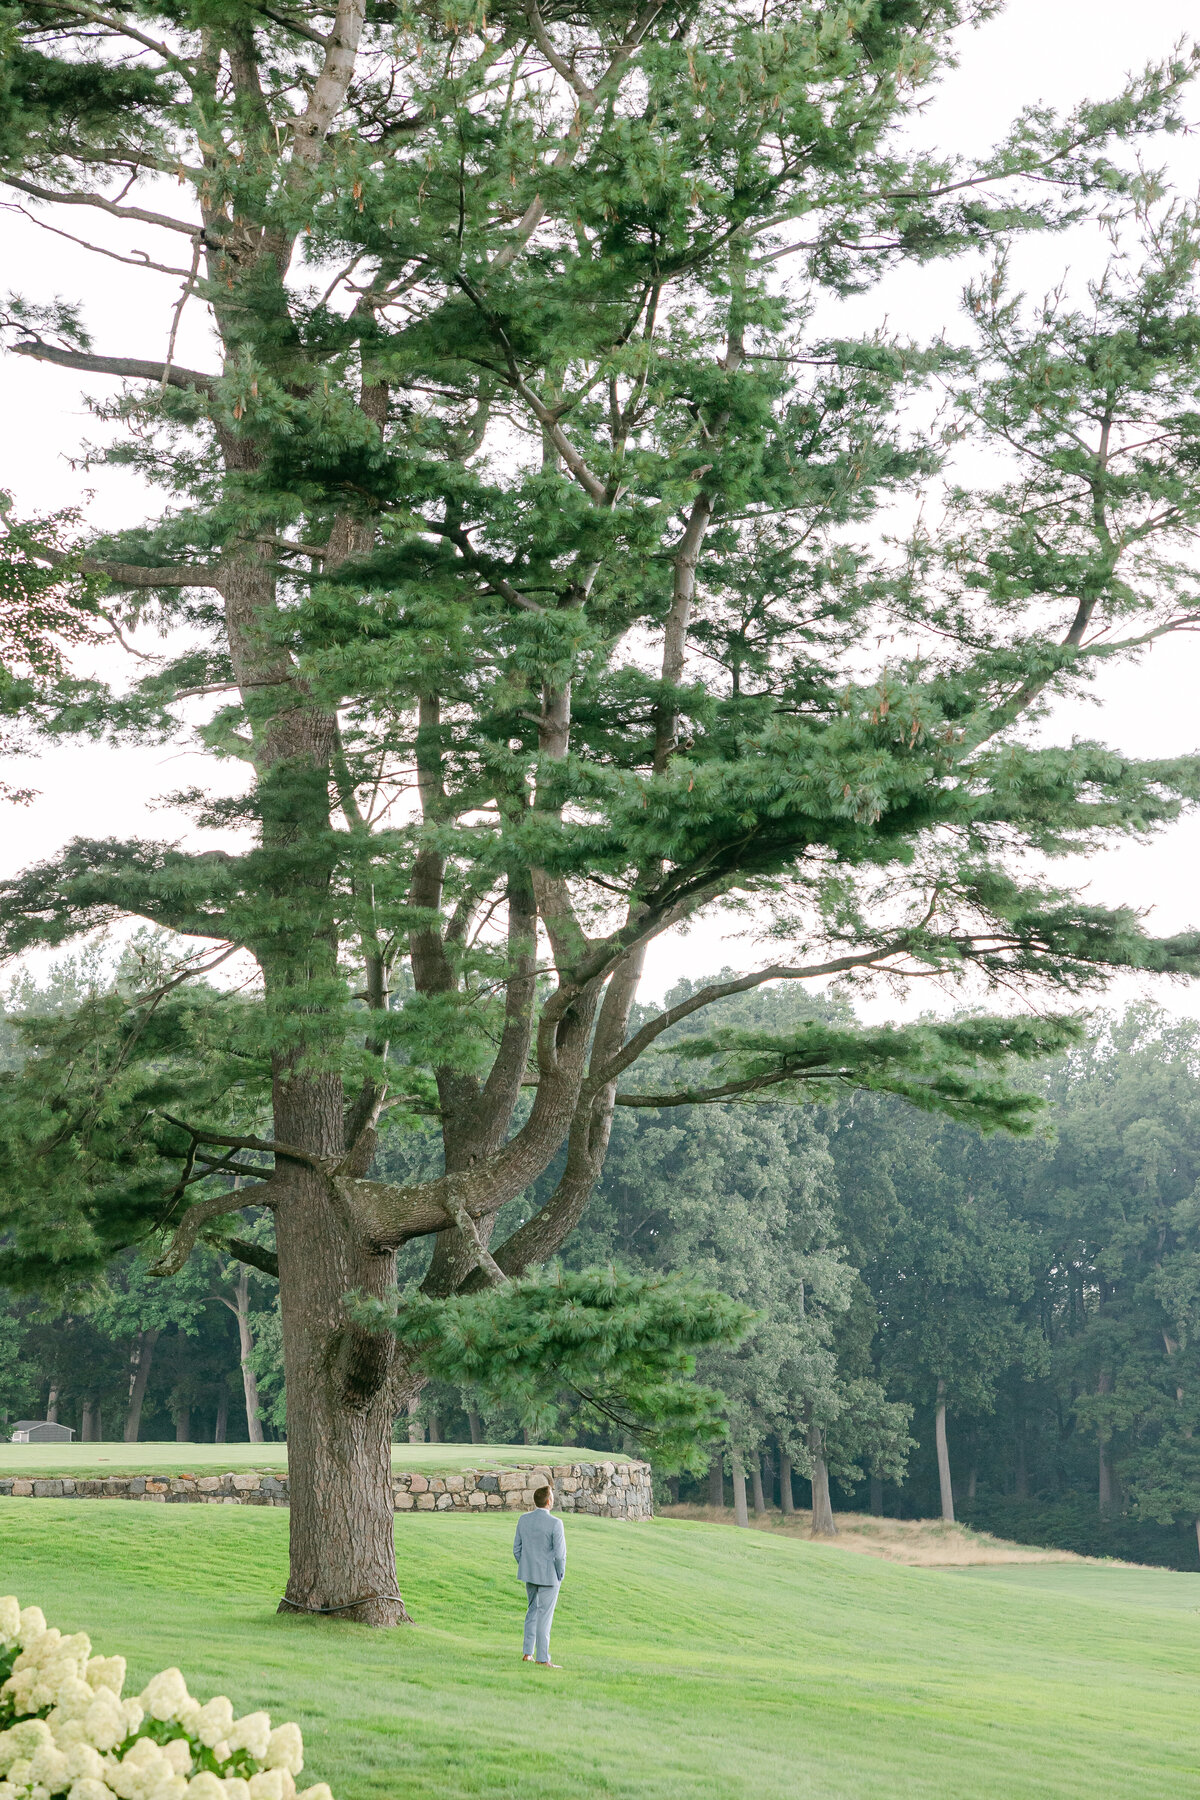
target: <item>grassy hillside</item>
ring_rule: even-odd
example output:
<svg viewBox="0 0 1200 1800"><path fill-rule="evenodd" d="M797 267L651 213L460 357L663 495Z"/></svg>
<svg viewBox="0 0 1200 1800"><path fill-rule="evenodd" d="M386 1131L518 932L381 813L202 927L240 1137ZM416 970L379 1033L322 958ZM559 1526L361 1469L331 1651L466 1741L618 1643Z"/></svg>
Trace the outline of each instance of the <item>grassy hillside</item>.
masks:
<svg viewBox="0 0 1200 1800"><path fill-rule="evenodd" d="M538 1671L518 1660L523 1593L512 1576L510 1518L406 1516L399 1538L401 1586L418 1623L411 1631L377 1635L342 1623L274 1614L285 1572L287 1515L284 1511L0 1501L0 1588L44 1605L54 1623L91 1632L99 1648L128 1653L135 1689L158 1667L178 1663L199 1696L228 1691L239 1710L260 1705L301 1722L309 1749L308 1779L330 1779L338 1800L538 1796L538 1800L746 1800L932 1800L1049 1800L1121 1794L1124 1800L1200 1799L1193 1717L1200 1666L1200 1576L1077 1565L952 1572L902 1568L765 1533L670 1520L638 1525L568 1519L570 1559L553 1641L563 1672Z"/></svg>
<svg viewBox="0 0 1200 1800"><path fill-rule="evenodd" d="M0 1444L0 1476L82 1476L237 1472L243 1470L287 1469L287 1444L184 1444L165 1442L140 1443ZM446 1471L503 1464L549 1461L555 1463L595 1459L603 1453L560 1446L431 1444L403 1444L393 1446L393 1468L406 1471Z"/></svg>

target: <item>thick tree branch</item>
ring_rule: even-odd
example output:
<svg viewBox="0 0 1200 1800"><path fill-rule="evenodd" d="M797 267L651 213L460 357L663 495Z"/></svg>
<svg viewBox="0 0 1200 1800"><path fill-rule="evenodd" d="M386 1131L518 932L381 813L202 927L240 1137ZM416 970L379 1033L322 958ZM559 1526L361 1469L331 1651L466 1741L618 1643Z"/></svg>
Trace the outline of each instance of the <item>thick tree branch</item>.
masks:
<svg viewBox="0 0 1200 1800"><path fill-rule="evenodd" d="M227 1237L216 1231L203 1230L200 1235L203 1241L224 1252L240 1262L276 1279L279 1277L278 1259L275 1253L266 1248L235 1237Z"/></svg>
<svg viewBox="0 0 1200 1800"><path fill-rule="evenodd" d="M211 397L215 393L217 378L200 372L141 359L98 355L88 352L67 349L34 339L12 345L13 353L78 371L111 375L119 378L160 384L165 380L168 385L184 390L195 390Z"/></svg>
<svg viewBox="0 0 1200 1800"><path fill-rule="evenodd" d="M256 1187L236 1189L198 1201L191 1205L175 1229L171 1243L149 1268L151 1276L164 1278L177 1274L187 1261L203 1228L216 1219L239 1211L248 1205L270 1204L274 1197L264 1198L265 1190L271 1186L269 1179Z"/></svg>

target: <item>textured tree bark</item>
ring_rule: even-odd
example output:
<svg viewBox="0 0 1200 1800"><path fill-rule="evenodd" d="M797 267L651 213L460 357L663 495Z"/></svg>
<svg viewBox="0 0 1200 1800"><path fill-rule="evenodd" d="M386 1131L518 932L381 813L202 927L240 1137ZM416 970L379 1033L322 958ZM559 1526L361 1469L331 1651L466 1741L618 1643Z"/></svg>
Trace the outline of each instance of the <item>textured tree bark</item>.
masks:
<svg viewBox="0 0 1200 1800"><path fill-rule="evenodd" d="M394 1339L363 1332L346 1317L342 1297L353 1291L382 1298L394 1279L394 1258L363 1252L341 1227L327 1182L313 1170L292 1164L276 1209L286 1391L305 1398L288 1409L290 1574L281 1610L315 1611L381 1627L409 1621L396 1581L390 1472L392 1423L395 1407L391 1379L395 1357ZM275 1119L293 1144L303 1126L309 1147L327 1155L339 1145L342 1125L340 1082L331 1075L277 1082Z"/></svg>
<svg viewBox="0 0 1200 1800"><path fill-rule="evenodd" d="M467 1414L471 1444L479 1444L484 1442L482 1421L478 1412L473 1408L467 1408Z"/></svg>
<svg viewBox="0 0 1200 1800"><path fill-rule="evenodd" d="M872 1516L883 1517L883 1486L882 1479L877 1476L871 1476L869 1483L869 1509Z"/></svg>
<svg viewBox="0 0 1200 1800"><path fill-rule="evenodd" d="M740 1454L736 1451L731 1451L732 1480L735 1516L735 1522L739 1527L748 1528L749 1524L744 1466Z"/></svg>
<svg viewBox="0 0 1200 1800"><path fill-rule="evenodd" d="M724 1489L724 1471L722 1458L718 1455L710 1462L708 1484L709 1504L717 1508L724 1509L725 1502Z"/></svg>
<svg viewBox="0 0 1200 1800"><path fill-rule="evenodd" d="M47 1402L45 1418L47 1423L58 1423L58 1402L59 1390L57 1381L51 1381Z"/></svg>
<svg viewBox="0 0 1200 1800"><path fill-rule="evenodd" d="M175 1437L177 1443L190 1443L190 1406L182 1405L176 1408L175 1415Z"/></svg>
<svg viewBox="0 0 1200 1800"><path fill-rule="evenodd" d="M409 1394L406 1401L406 1409L408 1416L407 1436L410 1443L423 1443L425 1439L425 1430L423 1424L416 1417L420 1401L420 1395L419 1390Z"/></svg>
<svg viewBox="0 0 1200 1800"><path fill-rule="evenodd" d="M940 1492L941 1516L944 1521L953 1522L955 1517L952 1482L948 1452L946 1421L946 1385L944 1380L939 1378L937 1386L937 1401L935 1415L935 1433Z"/></svg>
<svg viewBox="0 0 1200 1800"><path fill-rule="evenodd" d="M102 1442L102 1425L101 1408L98 1402L86 1398L82 1404L81 1433L81 1442Z"/></svg>
<svg viewBox="0 0 1200 1800"><path fill-rule="evenodd" d="M780 1492L781 1510L785 1516L793 1516L796 1510L792 1485L792 1464L789 1456L781 1453L780 1460Z"/></svg>
<svg viewBox="0 0 1200 1800"><path fill-rule="evenodd" d="M131 1356L129 1398L123 1440L128 1443L138 1441L143 1404L154 1352L160 1333L160 1328L156 1327L138 1333Z"/></svg>
<svg viewBox="0 0 1200 1800"><path fill-rule="evenodd" d="M752 1497L756 1517L763 1518L767 1515L767 1507L762 1478L761 1457L757 1454L753 1459L751 1465Z"/></svg>
<svg viewBox="0 0 1200 1800"><path fill-rule="evenodd" d="M812 1536L837 1536L837 1529L832 1510L827 1463L825 1459L823 1432L814 1424L809 1431L809 1450L812 1467Z"/></svg>

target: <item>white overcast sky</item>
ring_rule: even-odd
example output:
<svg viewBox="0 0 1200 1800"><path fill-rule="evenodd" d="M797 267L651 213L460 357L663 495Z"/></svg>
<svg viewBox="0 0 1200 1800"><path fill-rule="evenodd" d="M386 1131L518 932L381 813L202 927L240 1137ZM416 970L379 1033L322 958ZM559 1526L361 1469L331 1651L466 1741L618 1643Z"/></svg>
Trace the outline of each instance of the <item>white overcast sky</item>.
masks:
<svg viewBox="0 0 1200 1800"><path fill-rule="evenodd" d="M917 137L946 150L984 151L1022 106L1040 100L1061 109L1116 91L1124 76L1200 30L1196 0L1011 0L1004 16L963 41L961 64L929 107ZM0 877L12 874L77 835L184 838L188 822L155 799L206 779L203 759L187 750L117 750L91 745L60 748L4 774L7 780L40 790L29 808L4 808L0 827ZM0 487L11 489L22 512L80 504L97 524L122 526L145 516L147 498L132 475L78 466L84 442L104 436L84 404L116 386L8 357L0 361ZM0 212L0 287L43 301L57 294L82 301L96 347L106 353L156 357L164 351L178 283L87 256L5 210ZM1155 648L1140 666L1111 673L1097 691L1103 705L1063 707L1054 722L1054 737L1097 736L1130 755L1165 756L1200 749L1200 638L1182 637ZM1124 846L1060 873L1085 883L1090 898L1148 909L1153 929L1166 933L1200 922L1196 877L1200 856L1200 821L1191 817L1145 846ZM892 277L884 292L840 306L838 331L865 328L886 312L895 329L925 339L944 325L958 331L957 297L978 263L961 261ZM652 998L682 974L700 975L726 963L749 968L761 961L762 951L715 920L656 946L643 989ZM1100 233L1094 227L1022 246L1015 263L1021 285L1038 296L1067 270L1079 281L1104 259ZM1200 83L1187 108L1196 132L1157 144L1151 154L1189 198L1200 183ZM151 230L106 229L107 221L87 215L80 236L172 263L177 245ZM1147 990L1175 1010L1200 1016L1200 985L1143 987L1123 980L1112 993L1121 1000ZM212 367L199 319L182 333L176 360ZM898 1010L895 1002L881 1000L870 1008L877 1016ZM236 783L232 767L216 779Z"/></svg>

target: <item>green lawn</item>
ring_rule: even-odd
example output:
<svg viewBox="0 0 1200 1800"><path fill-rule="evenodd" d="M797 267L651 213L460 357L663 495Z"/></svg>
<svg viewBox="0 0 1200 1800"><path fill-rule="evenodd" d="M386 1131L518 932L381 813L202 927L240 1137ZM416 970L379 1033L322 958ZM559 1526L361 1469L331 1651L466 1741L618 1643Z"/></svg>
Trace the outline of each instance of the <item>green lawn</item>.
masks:
<svg viewBox="0 0 1200 1800"><path fill-rule="evenodd" d="M287 1469L287 1444L183 1444L165 1441L133 1444L114 1442L45 1445L0 1443L0 1476L82 1476L237 1472L243 1470ZM562 1463L599 1458L603 1453L562 1446L427 1444L393 1446L393 1468L408 1471L441 1471L527 1462Z"/></svg>
<svg viewBox="0 0 1200 1800"><path fill-rule="evenodd" d="M1074 1565L949 1572L912 1569L727 1526L664 1520L638 1525L568 1518L570 1563L553 1639L563 1672L542 1672L518 1660L523 1593L511 1575L511 1518L408 1515L397 1526L401 1582L417 1627L380 1635L338 1622L275 1615L285 1571L287 1514L281 1510L132 1506L128 1502L0 1500L0 1587L43 1605L54 1623L91 1632L99 1650L128 1653L133 1691L157 1668L178 1663L200 1698L227 1691L239 1709L260 1706L301 1723L309 1749L307 1780L329 1779L337 1800L535 1796L540 1800L638 1796L638 1800L890 1800L929 1795L951 1800L1158 1799L1200 1797L1196 1699L1200 1677L1200 1576Z"/></svg>

